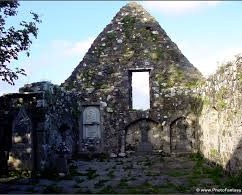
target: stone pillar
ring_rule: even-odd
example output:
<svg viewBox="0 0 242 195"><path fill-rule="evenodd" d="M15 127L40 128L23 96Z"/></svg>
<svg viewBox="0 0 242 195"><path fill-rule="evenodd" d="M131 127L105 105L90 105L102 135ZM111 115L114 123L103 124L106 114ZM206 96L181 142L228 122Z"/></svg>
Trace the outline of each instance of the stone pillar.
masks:
<svg viewBox="0 0 242 195"><path fill-rule="evenodd" d="M45 143L45 134L44 123L42 122L36 122L33 124L32 137L33 135L32 141L33 139L33 153L32 151L33 157L33 164L32 175L39 175L43 167L43 163L45 162L45 155L43 146Z"/></svg>
<svg viewBox="0 0 242 195"><path fill-rule="evenodd" d="M8 175L8 166L9 152L12 146L12 118L13 113L10 112L0 113L0 119L2 119L4 120L0 120L0 176L3 175Z"/></svg>
<svg viewBox="0 0 242 195"><path fill-rule="evenodd" d="M42 123L40 123L38 128L36 130L37 145L36 149L35 153L36 151L37 163L37 170L39 170L40 171L43 167L42 163L45 161L44 156L43 146L45 143L45 137L44 124Z"/></svg>
<svg viewBox="0 0 242 195"><path fill-rule="evenodd" d="M120 151L121 153L125 153L125 130L122 131L121 140L121 147Z"/></svg>

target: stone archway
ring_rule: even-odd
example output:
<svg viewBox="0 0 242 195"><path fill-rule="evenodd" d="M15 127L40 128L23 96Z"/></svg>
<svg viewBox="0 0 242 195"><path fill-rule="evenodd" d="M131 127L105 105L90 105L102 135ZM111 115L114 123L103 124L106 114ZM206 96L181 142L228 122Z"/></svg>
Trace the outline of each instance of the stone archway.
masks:
<svg viewBox="0 0 242 195"><path fill-rule="evenodd" d="M162 150L163 148L164 143L163 136L163 129L161 125L155 121L150 119L145 118L141 118L132 122L126 127L125 138L125 150L127 151L132 150L130 151L146 152L150 152L154 150Z"/></svg>
<svg viewBox="0 0 242 195"><path fill-rule="evenodd" d="M192 152L192 141L191 143L192 135L191 128L189 128L189 124L186 119L185 117L180 117L173 121L170 125L170 142L171 152L177 153L188 152Z"/></svg>
<svg viewBox="0 0 242 195"><path fill-rule="evenodd" d="M12 147L10 151L9 158L9 162L10 169L15 169L20 170L18 169L28 170L32 170L33 168L33 153L32 124L31 120L27 114L25 109L22 106L19 111L16 117L13 121L12 132Z"/></svg>

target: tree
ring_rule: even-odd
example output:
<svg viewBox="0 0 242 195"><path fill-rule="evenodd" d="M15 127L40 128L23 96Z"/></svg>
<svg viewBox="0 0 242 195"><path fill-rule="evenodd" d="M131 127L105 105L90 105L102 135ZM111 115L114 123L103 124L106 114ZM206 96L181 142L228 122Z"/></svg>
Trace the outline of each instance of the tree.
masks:
<svg viewBox="0 0 242 195"><path fill-rule="evenodd" d="M15 69L10 67L11 60L18 60L18 56L20 52L25 51L27 56L29 57L29 49L32 43L32 37L37 38L38 30L37 26L41 21L37 13L30 12L32 16L32 21L28 22L24 21L20 22L19 30L12 26L7 29L6 24L6 20L8 17L12 17L17 15L17 9L19 6L18 0L6 0L4 1L0 1L0 79L5 82L10 83L8 84L14 85L14 81L17 80L19 75L26 75L25 70L17 68Z"/></svg>

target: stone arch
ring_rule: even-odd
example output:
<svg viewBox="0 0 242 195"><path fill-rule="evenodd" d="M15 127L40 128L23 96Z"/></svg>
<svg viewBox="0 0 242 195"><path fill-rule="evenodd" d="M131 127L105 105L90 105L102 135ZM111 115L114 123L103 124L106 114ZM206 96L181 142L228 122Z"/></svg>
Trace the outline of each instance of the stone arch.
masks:
<svg viewBox="0 0 242 195"><path fill-rule="evenodd" d="M152 150L156 149L157 150L162 149L163 145L163 129L161 124L155 120L151 118L140 118L133 121L126 126L125 131L125 147L126 151L129 150L136 151L141 149L141 145L145 143L147 147Z"/></svg>
<svg viewBox="0 0 242 195"><path fill-rule="evenodd" d="M130 125L131 126L133 124L138 122L142 120L145 120L153 122L157 124L160 123L158 121L154 119L149 117L150 118L140 117L142 118L138 118L130 122L125 128L126 131Z"/></svg>
<svg viewBox="0 0 242 195"><path fill-rule="evenodd" d="M182 153L191 152L192 150L192 135L191 128L189 128L189 124L187 121L185 116L181 116L177 118L170 123L170 151L176 153Z"/></svg>
<svg viewBox="0 0 242 195"><path fill-rule="evenodd" d="M31 119L27 113L25 109L26 108L21 107L13 121L12 130L12 147L10 151L9 158L9 164L12 169L20 169L31 170L33 167L33 159L34 161L33 154L33 140L32 129L33 127Z"/></svg>

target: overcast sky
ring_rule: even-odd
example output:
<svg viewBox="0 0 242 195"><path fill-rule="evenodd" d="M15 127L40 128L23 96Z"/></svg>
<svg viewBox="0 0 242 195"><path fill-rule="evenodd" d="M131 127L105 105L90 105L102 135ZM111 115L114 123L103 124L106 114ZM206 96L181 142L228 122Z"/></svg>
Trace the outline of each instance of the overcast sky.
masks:
<svg viewBox="0 0 242 195"><path fill-rule="evenodd" d="M33 41L29 58L23 55L21 55L18 61L12 61L11 67L18 66L24 68L28 75L27 77L21 76L14 87L0 81L0 95L4 93L15 92L26 83L48 80L55 84L59 84L69 77L72 72L81 60L93 41L111 20L119 10L128 1L91 1L87 2L83 1L34 1L20 1L19 13L18 17L8 22L11 24L16 24L23 19L27 20L29 16L28 12L33 11L40 14L43 22L40 26L38 39ZM186 57L205 75L213 73L216 69L218 61L222 61L242 51L242 11L242 1L201 1L203 2L195 1L172 1L168 2L162 1L144 1L140 2L151 15L154 16L168 35L178 46Z"/></svg>

